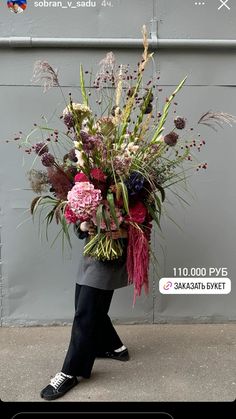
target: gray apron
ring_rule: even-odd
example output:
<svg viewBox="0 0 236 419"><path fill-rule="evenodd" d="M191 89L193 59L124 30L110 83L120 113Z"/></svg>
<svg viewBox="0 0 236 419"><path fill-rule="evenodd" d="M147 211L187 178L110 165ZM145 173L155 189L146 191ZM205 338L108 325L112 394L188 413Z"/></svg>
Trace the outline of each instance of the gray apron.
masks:
<svg viewBox="0 0 236 419"><path fill-rule="evenodd" d="M80 285L85 285L93 287L100 289L109 290L114 290L128 285L128 278L126 266L127 248L127 239L122 239L125 245L124 248L124 252L121 258L109 261L102 261L86 256L84 256L82 252L80 259L77 274L77 280L76 282ZM88 240L88 234L81 231L77 225L74 230L77 237L81 239L86 238L85 245Z"/></svg>

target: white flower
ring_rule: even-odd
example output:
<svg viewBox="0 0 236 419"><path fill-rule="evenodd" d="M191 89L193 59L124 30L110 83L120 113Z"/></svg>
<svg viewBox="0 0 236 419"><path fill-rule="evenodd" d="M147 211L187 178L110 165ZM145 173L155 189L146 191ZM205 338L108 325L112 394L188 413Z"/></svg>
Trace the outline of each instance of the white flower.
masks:
<svg viewBox="0 0 236 419"><path fill-rule="evenodd" d="M89 107L83 104L77 103L72 103L72 106L70 103L63 111L63 117L69 113L73 112L72 111L72 110L76 112L78 114L85 117L92 113Z"/></svg>
<svg viewBox="0 0 236 419"><path fill-rule="evenodd" d="M82 152L76 149L75 148L75 153L77 160L77 161L76 165L80 167L84 167L84 163L83 154Z"/></svg>
<svg viewBox="0 0 236 419"><path fill-rule="evenodd" d="M80 225L80 230L84 232L88 231L89 229L90 223L86 221L84 223L83 221Z"/></svg>
<svg viewBox="0 0 236 419"><path fill-rule="evenodd" d="M132 143L129 143L127 148L130 153L135 153L139 150L139 146L137 144L136 146L134 142L130 142Z"/></svg>
<svg viewBox="0 0 236 419"><path fill-rule="evenodd" d="M79 149L80 145L80 142L76 141L74 141L74 147L77 149Z"/></svg>

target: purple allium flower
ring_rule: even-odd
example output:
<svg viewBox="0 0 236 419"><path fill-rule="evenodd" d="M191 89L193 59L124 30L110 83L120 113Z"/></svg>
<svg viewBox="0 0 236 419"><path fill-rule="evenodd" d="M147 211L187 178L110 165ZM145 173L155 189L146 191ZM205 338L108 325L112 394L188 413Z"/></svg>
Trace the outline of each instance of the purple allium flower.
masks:
<svg viewBox="0 0 236 419"><path fill-rule="evenodd" d="M50 167L54 165L55 159L53 155L49 153L44 153L42 156L41 160L42 164L46 167Z"/></svg>
<svg viewBox="0 0 236 419"><path fill-rule="evenodd" d="M80 132L80 136L83 143L84 143L89 139L90 135L85 131L81 130Z"/></svg>
<svg viewBox="0 0 236 419"><path fill-rule="evenodd" d="M152 112L153 108L152 104L149 104L146 109L144 113L145 114L150 114Z"/></svg>
<svg viewBox="0 0 236 419"><path fill-rule="evenodd" d="M184 118L180 117L176 117L174 121L176 128L181 130L185 128L186 124L186 122Z"/></svg>
<svg viewBox="0 0 236 419"><path fill-rule="evenodd" d="M35 144L34 149L35 153L39 155L40 156L44 154L44 153L48 153L48 148L47 144L43 142L40 142Z"/></svg>
<svg viewBox="0 0 236 419"><path fill-rule="evenodd" d="M141 191L143 187L145 179L142 174L141 174L138 172L132 172L130 176L125 182L126 186L127 186L128 192L130 196L134 195Z"/></svg>
<svg viewBox="0 0 236 419"><path fill-rule="evenodd" d="M75 149L74 148L72 149L68 152L68 156L69 160L73 162L77 162L77 158L75 153Z"/></svg>
<svg viewBox="0 0 236 419"><path fill-rule="evenodd" d="M80 134L83 145L84 151L88 154L94 150L95 149L101 149L102 145L103 145L102 138L101 136L97 135L90 135L84 131L81 131Z"/></svg>
<svg viewBox="0 0 236 419"><path fill-rule="evenodd" d="M64 118L63 119L63 120L65 124L69 129L73 127L74 126L74 122L72 113L68 112L70 113L65 114Z"/></svg>
<svg viewBox="0 0 236 419"><path fill-rule="evenodd" d="M180 136L176 133L172 131L173 132L171 132L164 137L164 142L169 146L175 146L179 137Z"/></svg>

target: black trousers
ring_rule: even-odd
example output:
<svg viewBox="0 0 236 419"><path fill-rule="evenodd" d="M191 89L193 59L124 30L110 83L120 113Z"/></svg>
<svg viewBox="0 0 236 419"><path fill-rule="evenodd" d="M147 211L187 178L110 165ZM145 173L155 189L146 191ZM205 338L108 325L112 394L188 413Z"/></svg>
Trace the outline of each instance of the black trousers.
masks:
<svg viewBox="0 0 236 419"><path fill-rule="evenodd" d="M73 322L69 347L61 371L66 374L76 376L81 376L85 378L89 378L92 370L95 359L98 354L117 349L123 345L123 344L113 326L108 314L114 290L103 290L83 285L76 284L75 295L75 313Z"/></svg>

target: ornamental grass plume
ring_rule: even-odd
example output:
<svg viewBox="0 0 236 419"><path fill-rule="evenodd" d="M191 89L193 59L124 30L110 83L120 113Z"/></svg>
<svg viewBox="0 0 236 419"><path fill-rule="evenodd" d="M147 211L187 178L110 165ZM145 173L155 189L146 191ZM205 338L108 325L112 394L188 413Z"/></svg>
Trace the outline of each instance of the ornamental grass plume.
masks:
<svg viewBox="0 0 236 419"><path fill-rule="evenodd" d="M37 194L41 194L48 191L50 187L49 180L47 173L41 170L39 170L31 169L28 173L28 177L32 190Z"/></svg>
<svg viewBox="0 0 236 419"><path fill-rule="evenodd" d="M215 125L221 126L222 128L223 124L227 124L231 126L232 128L232 124L236 122L236 117L228 113L209 111L202 115L203 116L199 119L198 124L200 124L205 125L211 128L216 131L217 131Z"/></svg>
<svg viewBox="0 0 236 419"><path fill-rule="evenodd" d="M57 167L51 167L51 166L47 168L47 170L48 178L52 188L52 190L56 197L60 200L66 200L68 192L70 191L73 185L73 182L71 182L65 172Z"/></svg>
<svg viewBox="0 0 236 419"><path fill-rule="evenodd" d="M44 89L44 93L54 86L57 87L59 86L58 76L57 71L57 69L54 70L50 64L46 61L43 61L39 60L35 62L33 72L33 76L31 81L36 84L37 83L39 83L43 85Z"/></svg>
<svg viewBox="0 0 236 419"><path fill-rule="evenodd" d="M94 83L95 86L100 89L104 86L104 83L106 86L108 81L112 83L114 87L116 84L115 67L116 61L113 52L110 52L106 54L105 58L102 59L99 64L100 68L96 75Z"/></svg>

